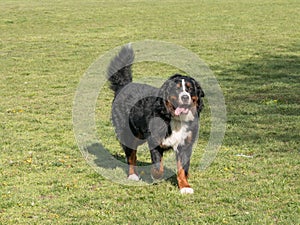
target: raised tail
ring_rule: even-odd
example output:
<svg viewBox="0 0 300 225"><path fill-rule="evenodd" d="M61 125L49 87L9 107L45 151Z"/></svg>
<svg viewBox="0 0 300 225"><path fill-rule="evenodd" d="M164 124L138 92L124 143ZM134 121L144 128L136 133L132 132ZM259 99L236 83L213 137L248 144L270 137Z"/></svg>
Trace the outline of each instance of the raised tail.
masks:
<svg viewBox="0 0 300 225"><path fill-rule="evenodd" d="M130 44L126 44L128 45L123 46L118 55L113 58L108 68L107 72L108 80L111 82L110 87L115 93L115 95L126 85L131 82L132 82L132 74L131 67L134 60L134 52Z"/></svg>

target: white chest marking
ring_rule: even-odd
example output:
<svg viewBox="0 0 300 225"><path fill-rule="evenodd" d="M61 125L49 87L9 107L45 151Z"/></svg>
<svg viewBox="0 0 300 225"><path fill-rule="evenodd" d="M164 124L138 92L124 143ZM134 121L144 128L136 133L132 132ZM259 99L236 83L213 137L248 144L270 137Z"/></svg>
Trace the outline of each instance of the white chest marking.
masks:
<svg viewBox="0 0 300 225"><path fill-rule="evenodd" d="M162 145L165 146L169 147L173 147L174 151L176 151L178 150L178 146L180 146L184 145L185 141L188 137L191 137L192 133L191 131L188 131L188 124L184 122L177 120L172 120L171 123L172 134L168 137L163 140Z"/></svg>

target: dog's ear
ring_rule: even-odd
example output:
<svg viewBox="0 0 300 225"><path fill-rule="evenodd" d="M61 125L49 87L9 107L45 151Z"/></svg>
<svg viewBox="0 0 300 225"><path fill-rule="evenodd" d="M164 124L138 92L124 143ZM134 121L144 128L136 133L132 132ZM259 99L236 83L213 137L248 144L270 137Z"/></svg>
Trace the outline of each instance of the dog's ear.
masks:
<svg viewBox="0 0 300 225"><path fill-rule="evenodd" d="M199 83L195 80L194 79L195 85L195 87L198 99L197 104L197 111L199 114L204 106L202 98L205 97L205 94Z"/></svg>
<svg viewBox="0 0 300 225"><path fill-rule="evenodd" d="M171 92L171 90L175 88L176 87L176 83L172 80L168 79L168 81L167 79L161 87L160 90L160 97L161 97L165 100L167 100Z"/></svg>
<svg viewBox="0 0 300 225"><path fill-rule="evenodd" d="M197 81L198 87L197 85L197 89L199 92L199 97L201 98L205 97L205 94L203 90Z"/></svg>
<svg viewBox="0 0 300 225"><path fill-rule="evenodd" d="M174 90L176 86L176 83L172 80L169 79L165 81L161 87L159 93L160 107L162 107L161 110L162 112L163 110L164 114L170 116L168 115L172 112L173 108L172 104L169 101L170 95L173 89Z"/></svg>
<svg viewBox="0 0 300 225"><path fill-rule="evenodd" d="M192 79L194 83L195 90L197 94L197 96L199 99L205 97L205 94L199 83L199 82L194 79Z"/></svg>

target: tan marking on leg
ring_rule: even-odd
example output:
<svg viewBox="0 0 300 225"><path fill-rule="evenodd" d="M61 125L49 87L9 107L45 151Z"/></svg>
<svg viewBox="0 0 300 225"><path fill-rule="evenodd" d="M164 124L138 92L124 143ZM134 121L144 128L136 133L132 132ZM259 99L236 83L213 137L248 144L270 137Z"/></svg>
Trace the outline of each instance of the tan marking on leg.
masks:
<svg viewBox="0 0 300 225"><path fill-rule="evenodd" d="M185 172L182 166L180 161L178 161L177 164L177 168L178 172L177 174L177 178L179 189L186 188L188 187L189 189L190 186L187 180L187 175L186 177Z"/></svg>
<svg viewBox="0 0 300 225"><path fill-rule="evenodd" d="M136 150L133 150L129 158L128 157L129 171L129 175L136 174L135 168L136 166L137 157L136 156Z"/></svg>
<svg viewBox="0 0 300 225"><path fill-rule="evenodd" d="M159 170L155 169L157 168L152 167L151 172L152 177L155 179L161 179L163 177L164 171L163 163L163 159L161 157L160 166Z"/></svg>

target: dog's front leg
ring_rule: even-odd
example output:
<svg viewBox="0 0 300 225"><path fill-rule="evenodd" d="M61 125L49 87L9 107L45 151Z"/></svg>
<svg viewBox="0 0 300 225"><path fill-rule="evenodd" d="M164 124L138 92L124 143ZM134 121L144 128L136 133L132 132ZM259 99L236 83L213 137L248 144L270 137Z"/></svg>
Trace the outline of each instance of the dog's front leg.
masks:
<svg viewBox="0 0 300 225"><path fill-rule="evenodd" d="M139 178L136 171L136 164L137 160L136 153L137 151L127 147L124 145L123 144L123 148L125 152L128 165L128 179L131 180L138 181L139 179Z"/></svg>
<svg viewBox="0 0 300 225"><path fill-rule="evenodd" d="M163 162L163 149L162 149L159 147L150 150L151 155L152 165L151 173L152 179L162 179L164 171Z"/></svg>
<svg viewBox="0 0 300 225"><path fill-rule="evenodd" d="M176 154L177 164L177 176L178 186L182 194L191 194L194 192L192 188L190 186L187 179L188 179L188 175L190 163L190 160L192 149L191 147L187 148L183 148L180 146Z"/></svg>

